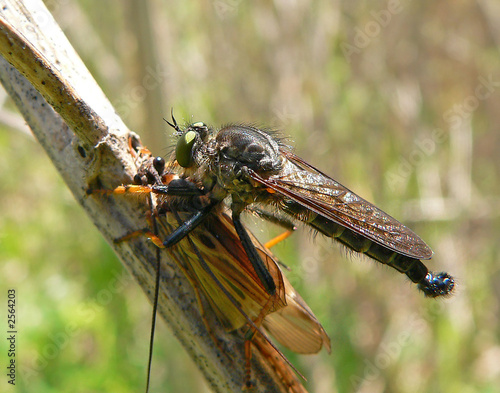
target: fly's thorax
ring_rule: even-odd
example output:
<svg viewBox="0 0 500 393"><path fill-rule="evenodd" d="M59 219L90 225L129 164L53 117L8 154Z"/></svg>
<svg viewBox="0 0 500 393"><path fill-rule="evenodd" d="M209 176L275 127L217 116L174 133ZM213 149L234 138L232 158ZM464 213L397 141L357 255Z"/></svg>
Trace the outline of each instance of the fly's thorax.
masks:
<svg viewBox="0 0 500 393"><path fill-rule="evenodd" d="M218 158L220 165L237 172L241 171L245 167L255 172L264 177L279 173L283 165L283 159L279 150L279 144L272 136L265 132L254 127L241 125L233 125L222 128L215 137L218 154Z"/></svg>
<svg viewBox="0 0 500 393"><path fill-rule="evenodd" d="M209 172L217 175L217 183L228 195L232 195L247 204L252 203L256 200L262 187L253 180L250 175L251 171L255 172L265 178L277 173L282 169L283 159L280 154L278 143L268 134L261 130L249 126L233 125L222 128L207 145L208 147L206 154L209 159L211 169Z"/></svg>

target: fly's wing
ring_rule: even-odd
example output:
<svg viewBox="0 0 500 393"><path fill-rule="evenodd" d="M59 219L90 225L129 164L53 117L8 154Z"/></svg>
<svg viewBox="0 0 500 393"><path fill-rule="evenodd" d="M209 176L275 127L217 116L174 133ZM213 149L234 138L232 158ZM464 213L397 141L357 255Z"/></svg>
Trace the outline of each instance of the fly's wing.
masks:
<svg viewBox="0 0 500 393"><path fill-rule="evenodd" d="M285 306L285 289L281 272L273 257L259 250L261 257L274 280L277 291L275 296L269 295L262 284L244 250L230 218L227 214L221 212L210 217L189 235L199 254L195 253L190 246L184 245L181 250L188 255L180 259L187 269L192 281L201 289L224 327L229 331L237 329L248 323L248 318L252 320L277 310ZM221 289L219 285L223 286L240 308L239 310L228 296ZM207 271L207 267L217 280Z"/></svg>
<svg viewBox="0 0 500 393"><path fill-rule="evenodd" d="M330 339L322 326L312 311L288 281L283 275L287 305L277 311L266 316L262 324L276 340L289 349L297 353L304 354L311 354L319 352L324 347L330 354L331 350Z"/></svg>
<svg viewBox="0 0 500 393"><path fill-rule="evenodd" d="M265 187L283 196L281 203L286 203L286 199L295 201L309 212L313 212L358 234L376 243L396 252L409 257L419 259L430 259L433 253L426 243L408 228L386 213L374 206L331 178L310 165L289 151L281 149L281 153L286 157L284 168L279 175L273 175L267 178L263 178L251 170L250 177Z"/></svg>

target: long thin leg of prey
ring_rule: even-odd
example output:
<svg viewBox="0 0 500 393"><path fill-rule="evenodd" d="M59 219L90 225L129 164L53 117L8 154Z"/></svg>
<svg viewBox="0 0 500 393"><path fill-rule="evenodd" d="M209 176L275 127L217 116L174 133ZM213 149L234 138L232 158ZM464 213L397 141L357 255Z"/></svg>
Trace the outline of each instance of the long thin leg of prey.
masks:
<svg viewBox="0 0 500 393"><path fill-rule="evenodd" d="M160 278L161 268L161 249L156 247L156 272L155 287L153 308L152 317L150 339L149 354L148 359L147 376L146 393L148 393L150 384L153 350L156 321L159 295ZM158 236L159 233L156 218L152 213L152 227L154 235ZM153 210L153 202L150 194L149 196L149 203L152 212Z"/></svg>

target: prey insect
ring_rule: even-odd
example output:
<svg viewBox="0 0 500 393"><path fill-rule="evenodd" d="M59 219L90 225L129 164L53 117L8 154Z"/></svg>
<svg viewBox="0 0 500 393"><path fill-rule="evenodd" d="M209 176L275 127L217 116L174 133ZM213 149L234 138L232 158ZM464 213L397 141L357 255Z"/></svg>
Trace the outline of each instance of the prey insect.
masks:
<svg viewBox="0 0 500 393"><path fill-rule="evenodd" d="M248 238L273 282L276 291L271 295L261 281L248 257L226 208L221 204L211 209L211 213L176 244L165 247L169 237L164 242L160 240L160 233L173 234L176 227L182 227L196 213L212 203L190 180L176 175L180 168L174 161L166 165L162 158L153 158L147 150L141 149L138 156L139 168L133 185L121 186L111 191L89 189L89 193L124 194L147 194L151 212L151 229L138 231L123 237L121 241L146 233L159 248L166 248L168 253L192 284L203 312L200 291L227 332L248 326L248 338L245 349L248 356L246 368L246 381L250 382L250 367L251 341L279 373L288 387L298 384L295 374L286 366L288 362L262 331L262 326L281 344L297 353L317 353L323 346L330 352L330 341L325 331L305 302L282 274L274 256L249 233ZM286 363L277 361L276 357L268 355L273 352L279 354ZM155 293L155 306L153 314L153 336L158 288ZM159 271L161 254L157 254L158 261L157 275ZM207 331L211 331L207 321L203 318ZM148 369L148 386L151 357L151 351Z"/></svg>
<svg viewBox="0 0 500 393"><path fill-rule="evenodd" d="M186 234L225 200L229 200L233 223L248 256L267 291L271 296L276 290L273 281L241 226L240 215L246 210L250 210L255 206L261 206L266 213L263 217L280 221L285 217L302 222L317 231L340 242L354 251L362 253L407 275L427 297L445 296L451 293L455 285L454 278L445 272L437 273L430 272L421 260L431 259L433 253L429 246L415 233L392 217L357 195L296 155L272 133L248 125L229 125L217 130L200 122L189 125L182 130L172 115L172 122L168 124L175 129L178 139L175 158L184 171L180 173L180 178L189 178L210 200L210 204L177 230L179 234ZM163 243L167 246L176 236Z"/></svg>

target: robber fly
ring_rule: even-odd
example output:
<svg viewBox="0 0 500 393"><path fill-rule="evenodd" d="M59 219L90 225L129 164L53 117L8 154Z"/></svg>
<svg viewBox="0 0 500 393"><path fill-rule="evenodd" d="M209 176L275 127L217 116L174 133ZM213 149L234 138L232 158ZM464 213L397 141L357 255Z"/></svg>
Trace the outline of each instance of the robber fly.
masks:
<svg viewBox="0 0 500 393"><path fill-rule="evenodd" d="M229 125L217 130L199 121L181 129L172 115L172 123L168 122L176 131L177 143L173 160L184 169L179 173L180 179L189 179L193 189L207 197L209 202L186 220L163 243L166 248L175 244L201 223L225 200L229 200L232 222L245 251L266 291L271 295L276 294L276 285L241 222L240 214L247 210L261 211L263 217L274 221L299 220L319 232L340 242L352 250L364 254L405 274L429 297L445 296L451 293L455 285L454 278L445 272L433 273L420 261L432 258L433 252L425 242L407 227L300 158L274 134L249 125ZM189 187L170 187L157 188L155 192L167 195L180 195L190 192Z"/></svg>

